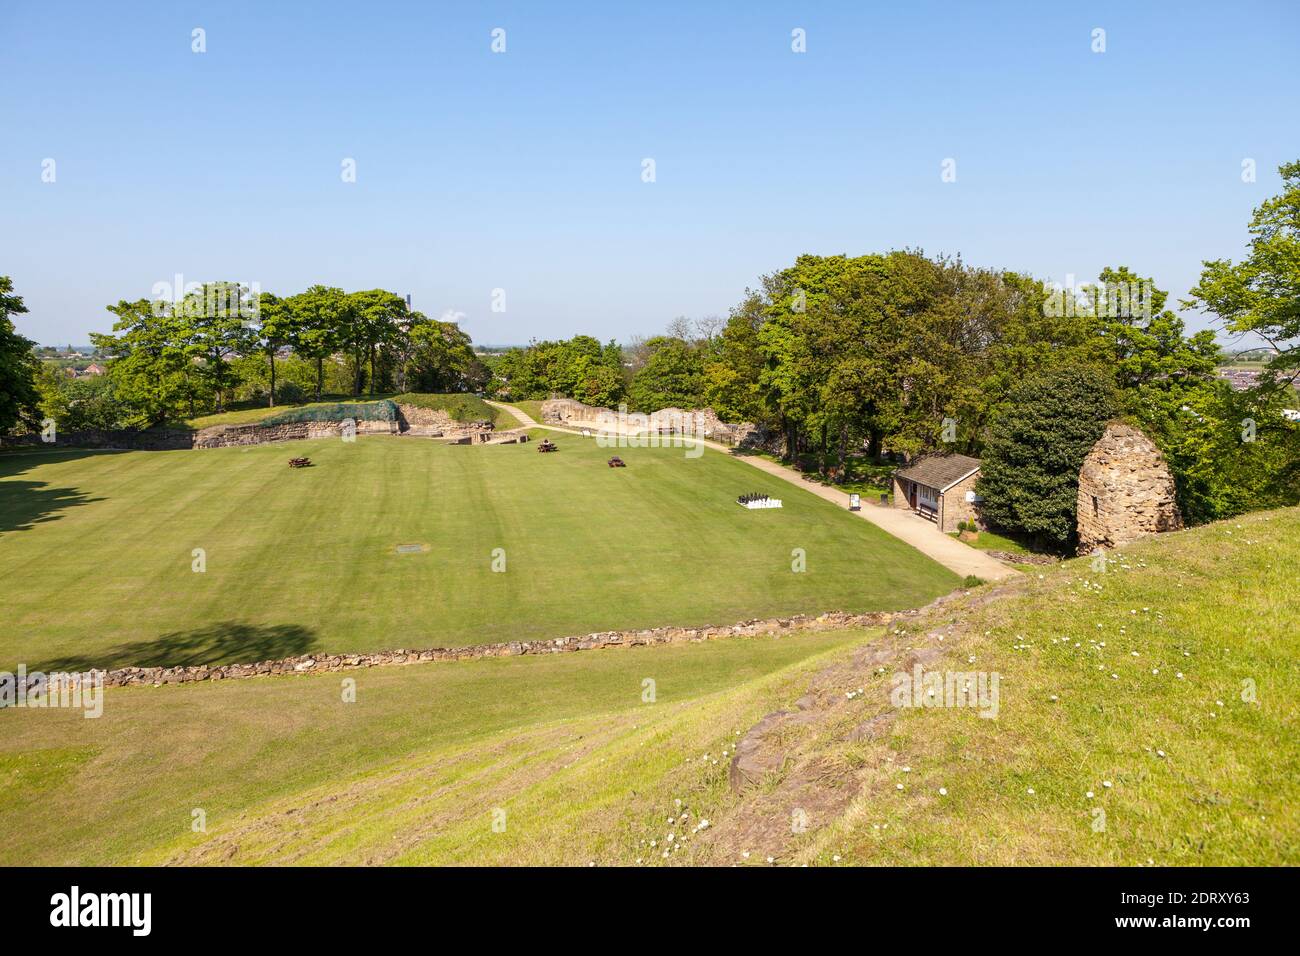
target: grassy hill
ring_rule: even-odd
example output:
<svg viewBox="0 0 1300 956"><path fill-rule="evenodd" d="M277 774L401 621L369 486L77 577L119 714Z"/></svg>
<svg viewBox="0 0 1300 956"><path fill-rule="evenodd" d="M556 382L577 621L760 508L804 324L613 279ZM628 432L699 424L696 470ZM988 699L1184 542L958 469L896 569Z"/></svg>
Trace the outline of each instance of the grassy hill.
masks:
<svg viewBox="0 0 1300 956"><path fill-rule="evenodd" d="M340 704L337 675L111 691L103 719L68 712L0 712L0 825L26 837L0 854L33 862L741 864L957 864L961 863L1272 864L1300 862L1300 756L1296 562L1300 509L1288 509L1147 540L1113 556L1103 573L1081 558L1005 586L978 588L890 629L379 670L360 675L357 704ZM966 708L893 708L892 677L920 660L926 670L988 671L1001 676L996 720ZM729 766L739 744L772 769L738 793L729 782ZM194 807L208 810L206 834L188 829ZM656 680L656 702L640 698L646 677Z"/></svg>
<svg viewBox="0 0 1300 956"><path fill-rule="evenodd" d="M14 452L0 456L0 576L23 584L6 595L0 666L52 669L264 660L313 651L354 651L476 644L670 624L702 625L799 612L888 609L921 605L959 583L953 574L891 536L820 499L719 453L688 459L680 448L621 449L628 468L609 469L609 452L590 440L560 436L558 454L538 455L535 445L457 447L411 437L365 436L351 443L330 439L195 451L153 452ZM780 511L746 511L733 502L745 491L765 491L786 500ZM792 574L792 551L806 552L807 571ZM314 468L289 469L288 457L311 456ZM504 549L506 572L492 572L493 551ZM194 548L204 551L205 571L194 572Z"/></svg>
<svg viewBox="0 0 1300 956"><path fill-rule="evenodd" d="M376 862L400 859L404 841L456 819L459 832L491 831L491 812L498 803L514 806L508 790L605 759L594 755L613 741L641 741L640 734L684 716L693 703L786 671L846 645L855 635L839 632L571 654L385 668L331 675L109 690L102 718L88 720L71 710L0 710L0 827L25 839L0 841L0 864L153 862L193 851L211 863L265 860ZM599 805L619 815L624 783L608 778L571 804L561 802L545 811L553 819L584 813ZM190 829L193 809L203 809L211 837L240 828L244 849L208 842ZM345 811L325 819L302 811L320 797L320 805ZM343 703L340 682L344 676L356 679L356 702ZM645 677L655 680L656 702L643 703ZM654 757L655 777L676 761ZM469 842L457 855L470 862L477 856Z"/></svg>

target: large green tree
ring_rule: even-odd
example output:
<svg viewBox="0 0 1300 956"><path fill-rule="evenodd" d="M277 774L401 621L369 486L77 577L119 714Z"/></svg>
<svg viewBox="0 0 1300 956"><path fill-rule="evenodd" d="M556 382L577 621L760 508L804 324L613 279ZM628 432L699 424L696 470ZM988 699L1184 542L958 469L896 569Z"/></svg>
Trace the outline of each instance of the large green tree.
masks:
<svg viewBox="0 0 1300 956"><path fill-rule="evenodd" d="M408 391L441 393L477 391L486 383L487 371L474 353L470 337L455 323L428 319L420 313L414 312L407 333L409 344L404 366L403 385Z"/></svg>
<svg viewBox="0 0 1300 956"><path fill-rule="evenodd" d="M1300 346L1300 160L1279 167L1283 191L1255 209L1248 229L1250 234L1249 254L1237 264L1225 259L1206 261L1198 285L1191 290L1188 303L1212 312L1233 332L1252 333L1264 339L1277 353L1270 366L1275 373L1288 373L1285 378L1293 380Z"/></svg>
<svg viewBox="0 0 1300 956"><path fill-rule="evenodd" d="M689 343L679 338L660 336L646 341L649 356L645 364L634 376L629 389L629 404L635 410L648 413L671 407L692 409L701 406L703 399L703 363L701 354Z"/></svg>
<svg viewBox="0 0 1300 956"><path fill-rule="evenodd" d="M181 302L174 305L174 312L181 322L180 332L188 355L197 361L196 365L210 392L215 398L217 411L224 411L228 395L238 383L231 360L257 348L258 338L249 315L256 312L245 308L255 295L246 287L234 282L212 282L185 296Z"/></svg>
<svg viewBox="0 0 1300 956"><path fill-rule="evenodd" d="M315 399L320 402L324 388L325 378L324 363L343 347L347 339L346 323L350 315L347 296L343 289L316 284L299 294L288 297L285 301L293 316L295 352L301 357L316 364Z"/></svg>
<svg viewBox="0 0 1300 956"><path fill-rule="evenodd" d="M157 426L175 419L194 416L211 396L209 379L202 375L194 361L189 324L182 311L171 304L142 299L132 302L123 300L107 309L117 317L111 334L91 333L92 344L113 356L107 369L116 394L127 410L127 424L134 426Z"/></svg>
<svg viewBox="0 0 1300 956"><path fill-rule="evenodd" d="M370 395L375 393L379 377L378 372L381 351L396 344L402 332L401 325L407 317L406 303L400 295L380 289L349 293L345 299L342 317L342 332L354 362L354 394L360 395L367 365L369 369L368 388Z"/></svg>
<svg viewBox="0 0 1300 956"><path fill-rule="evenodd" d="M13 293L12 278L0 275L0 433L7 432L21 421L33 423L39 395L35 382L38 366L33 350L35 343L18 334L11 316L28 312L21 297Z"/></svg>

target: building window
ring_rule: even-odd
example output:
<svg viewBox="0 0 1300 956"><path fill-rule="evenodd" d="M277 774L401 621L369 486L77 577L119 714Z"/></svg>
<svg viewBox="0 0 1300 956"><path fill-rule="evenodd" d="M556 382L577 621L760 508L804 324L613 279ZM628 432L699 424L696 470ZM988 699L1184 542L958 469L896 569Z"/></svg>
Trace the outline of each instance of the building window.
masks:
<svg viewBox="0 0 1300 956"><path fill-rule="evenodd" d="M1097 495L1091 496L1093 516L1098 518L1099 514L1099 501Z"/></svg>

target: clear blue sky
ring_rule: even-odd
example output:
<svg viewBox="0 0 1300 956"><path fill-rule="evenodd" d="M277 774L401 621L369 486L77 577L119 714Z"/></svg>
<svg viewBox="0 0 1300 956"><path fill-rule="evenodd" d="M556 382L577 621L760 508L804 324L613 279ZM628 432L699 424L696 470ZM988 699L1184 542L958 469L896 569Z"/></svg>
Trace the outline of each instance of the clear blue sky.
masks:
<svg viewBox="0 0 1300 956"><path fill-rule="evenodd" d="M1296 1L1230 3L323 3L75 3L3 1L0 20L0 274L10 274L31 310L18 328L41 343L83 342L112 323L105 304L148 296L159 280L242 279L283 295L315 283L412 293L416 307L433 316L454 309L477 342L505 343L584 332L608 339L658 331L676 315L724 314L758 278L805 252L858 254L904 247L961 254L970 263L1026 270L1042 279L1091 278L1104 264L1129 264L1180 296L1196 279L1201 259L1242 254L1250 208L1278 189L1277 164L1300 157L1300 8ZM507 53L490 52L492 28L506 29ZM807 53L791 53L791 29L806 29ZM1241 182L1242 158L1257 160L1258 182ZM192 28L206 29L207 53L191 53ZM357 160L357 183L340 181L343 158ZM506 313L490 311L492 289L506 289ZM941 182L940 163L955 158L957 182ZM657 182L640 181L644 157L656 160ZM1091 31L1106 29L1106 53L1092 53ZM56 160L56 183L41 182L43 159Z"/></svg>

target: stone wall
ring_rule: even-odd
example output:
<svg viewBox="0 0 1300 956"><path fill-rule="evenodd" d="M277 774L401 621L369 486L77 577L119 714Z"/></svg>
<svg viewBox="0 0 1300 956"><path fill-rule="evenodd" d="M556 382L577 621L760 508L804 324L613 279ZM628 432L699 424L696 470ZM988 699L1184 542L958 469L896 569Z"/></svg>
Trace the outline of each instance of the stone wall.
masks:
<svg viewBox="0 0 1300 956"><path fill-rule="evenodd" d="M343 421L309 421L268 425L260 424L213 426L199 430L194 436L192 448L213 448L260 444L320 438L336 438L342 435ZM355 434L397 434L398 422L360 420L355 422Z"/></svg>
<svg viewBox="0 0 1300 956"><path fill-rule="evenodd" d="M405 404L398 404L399 420L401 433L415 436L432 437L443 437L456 425L447 410L431 409Z"/></svg>
<svg viewBox="0 0 1300 956"><path fill-rule="evenodd" d="M730 637L776 636L796 631L841 629L851 627L878 627L918 611L854 613L831 612L816 616L806 615L746 621L734 625L690 628L664 627L637 630L602 632L549 640L505 642L455 648L405 649L367 654L311 654L260 663L166 667L129 667L102 672L106 686L155 685L279 675L310 674L379 666L559 653L603 648L632 647L711 640Z"/></svg>
<svg viewBox="0 0 1300 956"><path fill-rule="evenodd" d="M979 515L979 504L967 500L967 493L973 493L979 476L978 472L967 477L942 494L939 521L940 530L946 533L958 532L961 522L974 520L979 527L984 527Z"/></svg>
<svg viewBox="0 0 1300 956"><path fill-rule="evenodd" d="M194 433L187 429L160 429L138 430L123 429L119 430L87 430L56 433L56 441L51 443L42 442L40 433L30 433L18 436L0 436L0 447L40 447L54 449L65 447L131 450L171 450L192 448Z"/></svg>
<svg viewBox="0 0 1300 956"><path fill-rule="evenodd" d="M1122 546L1146 535L1179 529L1184 525L1176 502L1174 481L1163 455L1155 444L1138 429L1117 422L1111 423L1086 457L1080 471L1077 505L1079 553L1086 554L1099 547L1108 549Z"/></svg>
<svg viewBox="0 0 1300 956"><path fill-rule="evenodd" d="M647 414L627 413L626 419L620 419L618 410L587 405L572 399L550 399L542 403L542 423L567 427L596 429L609 422L622 422L630 431L652 431L669 432L684 425L707 439L729 445L759 445L766 439L755 425L748 423L727 423L722 421L712 409L693 409L667 408Z"/></svg>
<svg viewBox="0 0 1300 956"><path fill-rule="evenodd" d="M317 438L336 438L342 434L343 423L339 421L293 422L275 425L254 424L210 426L196 431L184 429L112 430L91 430L56 433L56 442L44 443L38 433L3 438L0 442L4 447L87 448L130 450L168 450L241 446ZM398 434L398 423L383 421L355 421L356 434Z"/></svg>

